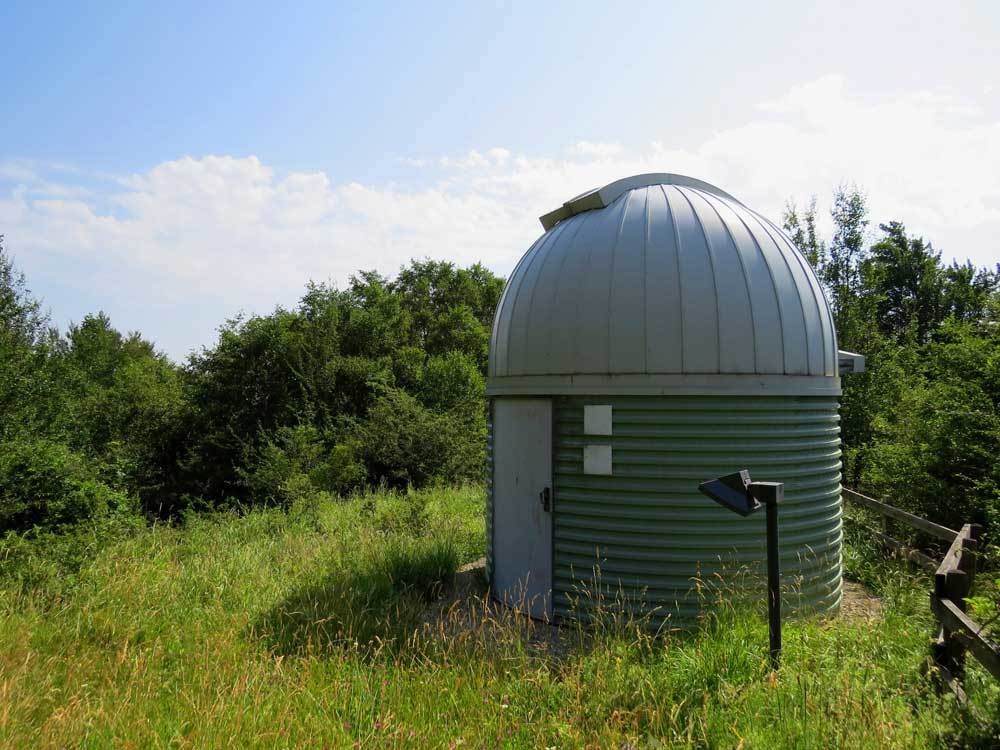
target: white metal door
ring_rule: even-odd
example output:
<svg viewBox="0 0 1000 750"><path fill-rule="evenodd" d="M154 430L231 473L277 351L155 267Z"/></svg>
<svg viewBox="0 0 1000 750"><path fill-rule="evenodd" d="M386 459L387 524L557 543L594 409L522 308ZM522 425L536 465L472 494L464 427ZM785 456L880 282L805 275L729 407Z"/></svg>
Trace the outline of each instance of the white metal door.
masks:
<svg viewBox="0 0 1000 750"><path fill-rule="evenodd" d="M552 564L552 405L549 399L496 399L494 403L493 424L494 436L494 590L499 599L538 618L548 618L551 614Z"/></svg>

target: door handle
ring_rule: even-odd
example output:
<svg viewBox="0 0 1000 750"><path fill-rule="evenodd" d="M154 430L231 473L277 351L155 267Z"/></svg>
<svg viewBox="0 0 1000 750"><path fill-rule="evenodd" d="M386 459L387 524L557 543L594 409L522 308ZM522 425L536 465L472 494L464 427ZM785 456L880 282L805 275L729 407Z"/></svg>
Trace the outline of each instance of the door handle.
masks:
<svg viewBox="0 0 1000 750"><path fill-rule="evenodd" d="M545 512L551 512L551 490L548 486L540 492L540 500L542 507Z"/></svg>

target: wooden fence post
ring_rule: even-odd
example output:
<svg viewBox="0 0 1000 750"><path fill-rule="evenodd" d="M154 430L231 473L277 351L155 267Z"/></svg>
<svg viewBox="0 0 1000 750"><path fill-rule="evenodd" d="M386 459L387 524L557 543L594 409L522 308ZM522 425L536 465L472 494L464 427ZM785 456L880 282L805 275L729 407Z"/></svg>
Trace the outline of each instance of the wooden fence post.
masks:
<svg viewBox="0 0 1000 750"><path fill-rule="evenodd" d="M935 575L935 585L932 602L934 607L933 599L950 601L963 613L966 609L965 599L970 593L976 569L975 552L979 528L966 523L956 537ZM944 681L963 703L967 701L962 685L965 673L965 641L954 634L950 627L942 623L937 639L932 650L934 660L941 672Z"/></svg>
<svg viewBox="0 0 1000 750"><path fill-rule="evenodd" d="M881 514L881 522L877 528L860 524L875 536L888 550L935 573L934 589L930 595L931 609L940 624L938 636L931 650L931 660L941 680L938 687L949 687L962 705L970 705L962 684L967 654L971 655L1000 683L1000 647L967 613L966 599L972 591L977 570L977 549L982 530L978 524L965 524L959 532L843 487L843 499ZM890 519L950 543L948 551L939 563L921 551L907 547L905 543L891 537Z"/></svg>

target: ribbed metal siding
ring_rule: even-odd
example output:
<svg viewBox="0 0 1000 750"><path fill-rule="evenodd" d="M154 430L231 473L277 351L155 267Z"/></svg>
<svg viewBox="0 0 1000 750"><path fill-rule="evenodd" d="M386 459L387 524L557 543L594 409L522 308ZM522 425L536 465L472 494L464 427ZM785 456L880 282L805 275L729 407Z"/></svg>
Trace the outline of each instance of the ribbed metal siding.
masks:
<svg viewBox="0 0 1000 750"><path fill-rule="evenodd" d="M654 622L669 613L672 622L690 622L700 609L692 587L695 576L710 580L714 573L764 561L764 513L741 519L697 492L700 481L747 467L755 480L785 482L785 503L779 508L783 582L788 589L784 597L791 611L830 611L839 605L841 594L840 448L837 399L826 397L564 397L555 399L556 429L554 436L554 603L556 615L572 614L572 599L577 599L577 614L587 601L580 592L593 589L595 565L599 567L602 585L649 610L655 607ZM613 436L607 437L583 435L583 406L587 403L611 403L613 407ZM610 442L613 449L613 476L596 476L583 474L583 445Z"/></svg>
<svg viewBox="0 0 1000 750"><path fill-rule="evenodd" d="M494 493L493 489L494 463L493 401L490 401L487 419L487 441L485 474L486 472L486 512L485 526L486 532L486 575L488 581L492 581L494 565L493 550L493 523Z"/></svg>

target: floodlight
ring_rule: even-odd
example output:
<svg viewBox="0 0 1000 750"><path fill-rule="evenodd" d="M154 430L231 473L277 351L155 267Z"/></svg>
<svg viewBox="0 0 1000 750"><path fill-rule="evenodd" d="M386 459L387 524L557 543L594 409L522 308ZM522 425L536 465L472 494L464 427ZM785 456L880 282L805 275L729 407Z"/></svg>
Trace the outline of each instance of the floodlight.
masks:
<svg viewBox="0 0 1000 750"><path fill-rule="evenodd" d="M774 482L752 482L748 469L703 482L698 490L724 507L744 517L751 515L762 507L766 507L766 527L769 629L770 633L770 661L773 670L779 667L781 644L780 579L778 533L778 505L783 499L783 484Z"/></svg>

